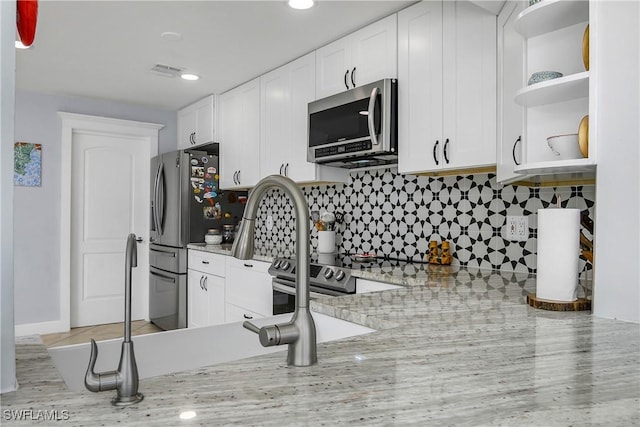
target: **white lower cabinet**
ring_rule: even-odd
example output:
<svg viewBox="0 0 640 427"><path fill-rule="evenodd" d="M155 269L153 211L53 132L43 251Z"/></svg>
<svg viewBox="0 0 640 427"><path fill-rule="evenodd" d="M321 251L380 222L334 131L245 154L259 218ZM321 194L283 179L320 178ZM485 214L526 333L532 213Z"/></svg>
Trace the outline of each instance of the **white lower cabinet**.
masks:
<svg viewBox="0 0 640 427"><path fill-rule="evenodd" d="M268 271L270 263L252 260L241 260L230 257L227 259L225 295L227 304L225 308L233 310L226 317L226 322L242 320L233 306L241 310L248 316L257 316L262 317L271 316L273 311L272 307L273 302L272 278Z"/></svg>
<svg viewBox="0 0 640 427"><path fill-rule="evenodd" d="M250 320L258 318L266 317L266 316L252 311L245 308L239 307L233 304L227 303L225 309L225 322L227 323L243 321Z"/></svg>
<svg viewBox="0 0 640 427"><path fill-rule="evenodd" d="M221 324L225 322L225 278L212 275L190 269L188 272L188 292L187 299L188 303L187 322L189 328Z"/></svg>
<svg viewBox="0 0 640 427"><path fill-rule="evenodd" d="M188 257L187 315L187 324L189 328L220 324L225 322L225 290L226 256L195 250L188 250Z"/></svg>

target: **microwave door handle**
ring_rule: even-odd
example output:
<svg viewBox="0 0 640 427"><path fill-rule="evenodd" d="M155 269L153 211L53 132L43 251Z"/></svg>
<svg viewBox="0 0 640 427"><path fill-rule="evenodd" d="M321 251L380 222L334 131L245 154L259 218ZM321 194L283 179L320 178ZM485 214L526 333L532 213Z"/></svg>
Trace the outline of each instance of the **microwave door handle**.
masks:
<svg viewBox="0 0 640 427"><path fill-rule="evenodd" d="M375 126L375 119L374 115L375 111L375 106L377 99L378 92L378 88L374 87L372 90L369 101L368 110L368 126L372 144L377 146L379 143L376 133Z"/></svg>

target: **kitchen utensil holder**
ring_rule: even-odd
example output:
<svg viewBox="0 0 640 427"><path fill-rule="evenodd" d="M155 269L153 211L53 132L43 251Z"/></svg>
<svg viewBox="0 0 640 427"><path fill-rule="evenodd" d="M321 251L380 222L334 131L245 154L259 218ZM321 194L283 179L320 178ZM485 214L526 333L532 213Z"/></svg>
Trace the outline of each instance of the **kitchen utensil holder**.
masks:
<svg viewBox="0 0 640 427"><path fill-rule="evenodd" d="M335 252L336 235L334 231L318 231L318 245L317 249L318 253L331 253Z"/></svg>

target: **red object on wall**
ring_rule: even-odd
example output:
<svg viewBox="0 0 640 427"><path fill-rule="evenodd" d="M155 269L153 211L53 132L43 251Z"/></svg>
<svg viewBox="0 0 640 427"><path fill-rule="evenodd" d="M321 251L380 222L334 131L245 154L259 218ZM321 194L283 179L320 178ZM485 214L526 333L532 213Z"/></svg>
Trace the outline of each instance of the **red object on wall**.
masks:
<svg viewBox="0 0 640 427"><path fill-rule="evenodd" d="M17 0L17 28L20 40L25 46L31 46L35 37L38 9L38 0Z"/></svg>

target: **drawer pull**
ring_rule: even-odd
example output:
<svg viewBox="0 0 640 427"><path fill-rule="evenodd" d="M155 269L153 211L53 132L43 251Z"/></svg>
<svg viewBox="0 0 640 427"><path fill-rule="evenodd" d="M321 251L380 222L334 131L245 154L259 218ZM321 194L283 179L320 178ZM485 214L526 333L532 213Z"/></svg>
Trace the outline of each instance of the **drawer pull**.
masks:
<svg viewBox="0 0 640 427"><path fill-rule="evenodd" d="M243 265L248 268L252 268L253 266L253 265L248 263L244 263Z"/></svg>
<svg viewBox="0 0 640 427"><path fill-rule="evenodd" d="M207 266L210 262L206 260L202 260L202 262L201 260L202 264L207 264Z"/></svg>
<svg viewBox="0 0 640 427"><path fill-rule="evenodd" d="M243 317L246 319L253 319L253 316L250 316L246 314L243 314Z"/></svg>

